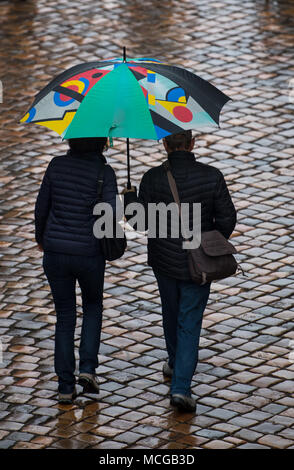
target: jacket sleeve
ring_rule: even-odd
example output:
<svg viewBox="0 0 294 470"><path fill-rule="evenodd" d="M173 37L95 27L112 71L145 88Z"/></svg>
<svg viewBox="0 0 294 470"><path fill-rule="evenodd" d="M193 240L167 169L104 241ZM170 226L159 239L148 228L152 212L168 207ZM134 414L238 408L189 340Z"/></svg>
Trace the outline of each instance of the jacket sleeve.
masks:
<svg viewBox="0 0 294 470"><path fill-rule="evenodd" d="M102 201L105 202L109 203L112 207L114 213L115 215L116 207L116 197L118 193L116 176L114 171L112 167L108 165L105 167L105 171L104 182L102 192Z"/></svg>
<svg viewBox="0 0 294 470"><path fill-rule="evenodd" d="M140 185L139 189L139 193L137 196L137 192L129 192L124 195L124 206L125 212L127 206L132 203L136 203L141 205L142 213L144 215L143 220L140 221L140 230L146 231L148 228L148 203L153 201L151 199L149 180L148 176L148 172L143 175ZM135 230L139 229L138 228L136 223L132 224L131 220L133 216L132 214L125 214L126 220L132 225Z"/></svg>
<svg viewBox="0 0 294 470"><path fill-rule="evenodd" d="M214 196L214 225L216 230L218 230L228 239L232 233L235 227L237 219L236 218L236 211L224 178L223 174L219 171L219 176Z"/></svg>
<svg viewBox="0 0 294 470"><path fill-rule="evenodd" d="M51 196L50 173L50 162L45 172L39 191L36 201L35 208L35 239L38 244L42 244L43 239L43 235L45 228L51 205Z"/></svg>

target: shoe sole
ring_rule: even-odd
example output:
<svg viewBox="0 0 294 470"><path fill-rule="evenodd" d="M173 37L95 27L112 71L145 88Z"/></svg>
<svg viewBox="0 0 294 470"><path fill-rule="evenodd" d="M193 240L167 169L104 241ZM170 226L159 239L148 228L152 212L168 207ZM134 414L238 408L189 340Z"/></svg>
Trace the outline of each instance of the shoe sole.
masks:
<svg viewBox="0 0 294 470"><path fill-rule="evenodd" d="M192 407L186 404L180 399L176 397L177 398L173 398L170 400L170 404L177 407L180 411L188 412L192 412L196 411L196 406L194 407Z"/></svg>
<svg viewBox="0 0 294 470"><path fill-rule="evenodd" d="M58 400L59 404L73 404L73 400L67 399L60 399Z"/></svg>
<svg viewBox="0 0 294 470"><path fill-rule="evenodd" d="M79 386L80 384L83 388L84 393L99 394L99 387L98 389L92 385L91 381L85 377L82 377L78 379Z"/></svg>
<svg viewBox="0 0 294 470"><path fill-rule="evenodd" d="M71 399L64 398L58 399L58 402L61 404L73 404L74 399L77 397L77 394L74 394Z"/></svg>

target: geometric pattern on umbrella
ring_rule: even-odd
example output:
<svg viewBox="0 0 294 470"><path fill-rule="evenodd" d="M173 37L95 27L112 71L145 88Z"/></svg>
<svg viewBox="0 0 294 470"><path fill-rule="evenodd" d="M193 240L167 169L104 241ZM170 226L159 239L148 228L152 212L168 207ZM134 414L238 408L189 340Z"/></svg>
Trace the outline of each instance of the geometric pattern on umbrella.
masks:
<svg viewBox="0 0 294 470"><path fill-rule="evenodd" d="M168 135L190 129L196 129L206 126L218 126L220 112L223 106L230 98L208 82L183 68L162 63L155 59L141 58L124 60L120 58L81 64L73 67L54 78L36 97L33 104L20 122L33 123L45 126L55 131L64 138L102 136L160 139Z"/></svg>

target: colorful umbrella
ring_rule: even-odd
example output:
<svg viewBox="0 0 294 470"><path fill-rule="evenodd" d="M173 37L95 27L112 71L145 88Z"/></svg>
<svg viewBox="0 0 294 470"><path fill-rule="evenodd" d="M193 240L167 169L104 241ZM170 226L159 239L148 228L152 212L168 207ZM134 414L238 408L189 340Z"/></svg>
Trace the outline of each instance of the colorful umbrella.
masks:
<svg viewBox="0 0 294 470"><path fill-rule="evenodd" d="M152 139L158 140L168 135L191 129L198 129L204 126L219 126L219 113L223 106L230 98L211 84L185 69L163 63L155 59L141 58L126 59L124 50L124 57L115 59L80 64L69 69L52 80L36 97L32 106L20 122L39 124L55 131L65 139L81 137L118 137ZM128 155L128 178L129 176L129 153Z"/></svg>

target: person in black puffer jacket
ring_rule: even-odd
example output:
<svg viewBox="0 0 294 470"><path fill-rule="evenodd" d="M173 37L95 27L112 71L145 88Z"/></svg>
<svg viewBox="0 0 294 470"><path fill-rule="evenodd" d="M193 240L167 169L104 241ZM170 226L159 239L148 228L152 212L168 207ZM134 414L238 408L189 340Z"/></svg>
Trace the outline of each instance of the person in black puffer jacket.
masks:
<svg viewBox="0 0 294 470"><path fill-rule="evenodd" d="M171 233L171 218L168 212L167 223L167 237L159 238L157 229L155 238L148 237L148 264L152 267L157 280L162 304L163 326L168 355L168 362L163 365L163 375L172 376L171 389L171 403L181 409L192 411L196 409L196 402L191 396L191 383L197 364L200 333L203 315L208 299L210 291L210 283L201 286L194 283L189 275L187 253L183 246L183 237L172 238ZM182 133L168 136L163 141L172 173L176 182L181 203L189 203L189 228L193 232L193 203L201 203L201 232L209 231L214 229L218 230L228 239L233 232L236 222L236 211L232 201L223 175L220 170L212 166L198 162L192 152L195 143L190 130ZM127 214L127 205L135 202L142 204L145 210L145 224L144 229L148 229L148 203L163 203L167 205L174 202L165 169L161 165L151 169L144 174L141 182L138 197L135 187L123 191L126 217L132 223L131 216Z"/></svg>
<svg viewBox="0 0 294 470"><path fill-rule="evenodd" d="M76 394L75 383L75 374L74 338L76 319L76 279L81 289L83 314L83 319L79 352L80 359L79 370L79 382L87 392L99 393L99 385L94 373L98 365L98 356L102 319L102 308L105 259L100 246L100 240L93 235L93 226L98 217L93 214L93 208L98 201L98 180L100 172L105 164L102 201L110 203L115 213L117 189L116 177L114 171L109 165L105 165L106 160L102 153L108 139L104 138L70 139L67 155L55 157L50 161L42 181L35 206L35 237L40 251L44 252L43 259L43 267L52 292L57 318L55 336L55 370L58 377L59 402L70 403Z"/></svg>

